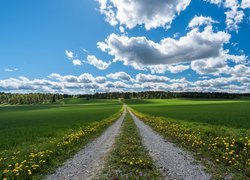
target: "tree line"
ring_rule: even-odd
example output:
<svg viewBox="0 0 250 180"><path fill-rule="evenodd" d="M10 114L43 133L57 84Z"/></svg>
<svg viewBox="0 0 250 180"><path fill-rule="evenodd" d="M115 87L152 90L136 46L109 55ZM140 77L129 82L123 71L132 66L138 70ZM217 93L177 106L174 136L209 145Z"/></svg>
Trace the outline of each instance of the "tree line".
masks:
<svg viewBox="0 0 250 180"><path fill-rule="evenodd" d="M113 92L99 93L91 94L79 95L77 96L81 98L92 99L115 99L119 98L130 99L134 98L139 99L162 99L181 98L216 98L229 99L233 99L243 97L250 97L250 93L240 94L233 93L215 92L173 92L155 91L146 91L142 92Z"/></svg>
<svg viewBox="0 0 250 180"><path fill-rule="evenodd" d="M0 93L0 104L12 104L10 105L19 104L40 104L55 103L56 101L64 98L64 95L58 94L52 94L36 93L22 94L4 93Z"/></svg>
<svg viewBox="0 0 250 180"><path fill-rule="evenodd" d="M22 94L4 93L0 93L0 104L12 104L10 105L19 104L43 104L54 103L62 99L75 97L73 98L95 99L116 99L120 98L127 99L160 99L183 98L209 98L234 99L242 97L250 97L250 93L240 94L233 93L215 92L174 92L154 91L146 91L142 92L108 92L104 93L86 94L73 95L65 94L54 94L36 93Z"/></svg>

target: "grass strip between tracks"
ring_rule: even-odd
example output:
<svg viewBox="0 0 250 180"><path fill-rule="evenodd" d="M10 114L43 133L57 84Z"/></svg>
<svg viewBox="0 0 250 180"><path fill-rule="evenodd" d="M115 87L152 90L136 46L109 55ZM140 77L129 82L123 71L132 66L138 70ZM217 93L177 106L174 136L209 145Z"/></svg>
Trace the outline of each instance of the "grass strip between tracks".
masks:
<svg viewBox="0 0 250 180"><path fill-rule="evenodd" d="M124 122L122 126L121 133L117 138L115 143L114 148L108 156L106 160L104 168L99 178L97 179L162 179L160 173L157 169L153 162L153 161L149 155L148 151L143 147L139 133L137 128L134 122L129 114L127 112Z"/></svg>

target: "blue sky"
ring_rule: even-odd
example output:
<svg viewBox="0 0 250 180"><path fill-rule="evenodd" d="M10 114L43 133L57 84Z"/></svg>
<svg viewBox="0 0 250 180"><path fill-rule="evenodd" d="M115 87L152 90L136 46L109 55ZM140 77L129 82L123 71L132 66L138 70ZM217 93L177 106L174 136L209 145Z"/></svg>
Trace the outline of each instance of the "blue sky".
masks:
<svg viewBox="0 0 250 180"><path fill-rule="evenodd" d="M250 92L250 65L249 61L250 51L249 41L250 19L250 0L181 0L170 2L163 0L156 0L153 5L150 1L136 0L122 1L108 0L54 0L32 1L2 0L0 6L0 91L9 92L34 92L87 93L111 91L131 91L152 90L175 91L212 91L235 92Z"/></svg>

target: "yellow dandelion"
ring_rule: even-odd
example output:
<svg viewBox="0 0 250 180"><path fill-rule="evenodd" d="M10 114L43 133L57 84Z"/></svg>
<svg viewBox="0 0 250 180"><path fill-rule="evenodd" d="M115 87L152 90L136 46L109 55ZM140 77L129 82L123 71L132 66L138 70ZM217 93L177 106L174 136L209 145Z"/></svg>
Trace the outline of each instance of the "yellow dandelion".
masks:
<svg viewBox="0 0 250 180"><path fill-rule="evenodd" d="M7 169L6 168L3 172L3 174L8 173L10 171Z"/></svg>
<svg viewBox="0 0 250 180"><path fill-rule="evenodd" d="M29 168L28 173L29 176L30 174L31 176L32 172Z"/></svg>

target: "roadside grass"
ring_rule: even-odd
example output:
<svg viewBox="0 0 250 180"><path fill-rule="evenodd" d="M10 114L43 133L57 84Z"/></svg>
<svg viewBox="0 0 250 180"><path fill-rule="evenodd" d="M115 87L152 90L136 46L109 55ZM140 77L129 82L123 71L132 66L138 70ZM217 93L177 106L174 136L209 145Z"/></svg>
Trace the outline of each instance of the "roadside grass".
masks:
<svg viewBox="0 0 250 180"><path fill-rule="evenodd" d="M42 147L47 144L47 142L54 138L60 138L66 134L70 133L73 130L86 125L95 121L100 121L106 118L119 111L121 104L117 101L108 101L101 103L97 103L94 101L90 102L88 101L85 103L80 104L58 105L30 105L10 106L0 107L0 154L3 150L6 153L14 151L23 151L32 149Z"/></svg>
<svg viewBox="0 0 250 180"><path fill-rule="evenodd" d="M22 108L16 111L7 110L3 112L4 117L0 116L0 138L1 142L0 155L0 179L41 179L44 175L52 172L66 160L90 141L99 135L120 116L122 112L121 105L112 105L112 103L107 107L103 106L100 104L96 106L92 105L91 107L79 105L73 105L69 107L43 108L40 109L39 106L30 110L27 109L23 110ZM19 119L16 113L22 115ZM13 106L9 108L15 108ZM48 115L53 115L52 117Z"/></svg>
<svg viewBox="0 0 250 180"><path fill-rule="evenodd" d="M158 132L166 138L179 145L195 153L196 158L202 160L208 169L207 170L212 174L214 179L222 179L227 176L231 176L235 179L250 179L250 131L242 129L242 130L213 125L205 124L194 122L182 121L164 117L157 117L150 114L145 114L140 112L133 109L133 112L142 120L147 124L151 126L154 130Z"/></svg>
<svg viewBox="0 0 250 180"><path fill-rule="evenodd" d="M117 138L113 149L107 158L105 163L104 168L101 173L97 179L142 179L140 180L149 179L163 179L160 174L153 162L153 161L149 155L147 150L143 147L139 133L136 126L134 122L128 113L125 118L124 122L122 126L121 133Z"/></svg>
<svg viewBox="0 0 250 180"><path fill-rule="evenodd" d="M250 100L243 99L231 100L219 99L221 100L207 99L152 99L146 100L132 99L130 100L124 100L125 103L136 110L142 113L171 118L179 120L194 122L211 124L212 125L218 125L225 126L231 128L246 129L250 129Z"/></svg>

